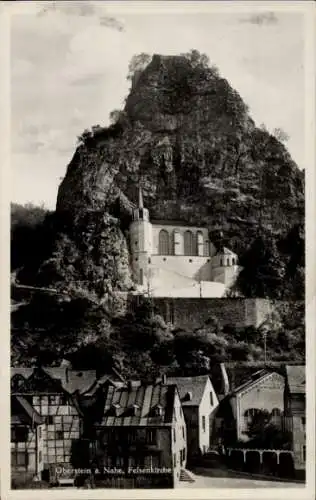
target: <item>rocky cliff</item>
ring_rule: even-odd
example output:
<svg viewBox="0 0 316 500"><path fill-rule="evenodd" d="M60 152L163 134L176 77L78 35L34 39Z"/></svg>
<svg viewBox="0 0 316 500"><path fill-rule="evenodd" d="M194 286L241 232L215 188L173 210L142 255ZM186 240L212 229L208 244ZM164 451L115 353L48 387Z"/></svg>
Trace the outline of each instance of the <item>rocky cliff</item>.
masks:
<svg viewBox="0 0 316 500"><path fill-rule="evenodd" d="M222 231L227 242L240 255L257 235L259 226L263 230L284 235L294 224L302 222L304 214L304 177L282 143L264 129L256 127L248 112L247 107L238 94L214 68L192 63L188 57L154 55L145 69L135 74L125 107L117 116L117 121L108 128L96 127L82 136L81 141L67 169L67 173L59 188L56 213L58 217L68 221L65 229L61 231L54 256L41 270L42 279L48 282L47 266L58 267L60 280L88 282L97 294L112 288L127 290L132 286L128 264L128 243L127 230L133 204L136 200L138 184L142 184L145 204L150 210L151 218L180 219L197 224L206 224L210 230Z"/></svg>

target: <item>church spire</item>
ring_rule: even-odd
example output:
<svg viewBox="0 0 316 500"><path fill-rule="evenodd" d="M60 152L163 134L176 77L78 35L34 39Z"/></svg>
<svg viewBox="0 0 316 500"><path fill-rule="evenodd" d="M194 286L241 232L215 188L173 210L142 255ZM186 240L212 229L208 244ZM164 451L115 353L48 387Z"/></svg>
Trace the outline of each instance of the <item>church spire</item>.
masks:
<svg viewBox="0 0 316 500"><path fill-rule="evenodd" d="M149 221L149 213L148 211L145 207L144 209L143 195L140 183L139 182L138 195L138 206L133 211L133 220L136 221L136 220L141 221L141 220L145 221Z"/></svg>
<svg viewBox="0 0 316 500"><path fill-rule="evenodd" d="M141 187L139 184L139 198L138 207L139 209L143 209L144 207L143 200L143 196Z"/></svg>

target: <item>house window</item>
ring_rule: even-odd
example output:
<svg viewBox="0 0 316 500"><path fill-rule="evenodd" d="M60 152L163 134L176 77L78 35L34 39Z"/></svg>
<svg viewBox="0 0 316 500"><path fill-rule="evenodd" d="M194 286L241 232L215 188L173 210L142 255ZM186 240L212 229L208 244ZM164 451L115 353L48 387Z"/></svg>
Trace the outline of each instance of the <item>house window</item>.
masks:
<svg viewBox="0 0 316 500"><path fill-rule="evenodd" d="M60 399L59 401L60 405L67 405L67 396L65 394L61 394L63 395L60 395Z"/></svg>
<svg viewBox="0 0 316 500"><path fill-rule="evenodd" d="M176 467L176 462L177 464L176 457L176 453L174 453L173 456L173 466Z"/></svg>
<svg viewBox="0 0 316 500"><path fill-rule="evenodd" d="M302 458L303 462L306 462L306 447L304 444L302 447Z"/></svg>
<svg viewBox="0 0 316 500"><path fill-rule="evenodd" d="M48 397L48 403L49 405L53 405L56 404L56 397L51 395Z"/></svg>
<svg viewBox="0 0 316 500"><path fill-rule="evenodd" d="M173 439L175 443L176 441L176 432L174 428L173 430Z"/></svg>
<svg viewBox="0 0 316 500"><path fill-rule="evenodd" d="M306 423L306 419L307 418L303 417L301 419L301 425L303 430L305 431Z"/></svg>
<svg viewBox="0 0 316 500"><path fill-rule="evenodd" d="M252 423L253 419L257 413L260 413L260 410L255 408L250 408L252 409L247 409L244 414L244 424L246 428Z"/></svg>
<svg viewBox="0 0 316 500"><path fill-rule="evenodd" d="M137 434L135 429L130 429L130 430L128 434L128 442L131 443L135 442L137 438Z"/></svg>
<svg viewBox="0 0 316 500"><path fill-rule="evenodd" d="M49 425L53 425L54 423L54 417L50 415L51 416L47 416L47 424Z"/></svg>
<svg viewBox="0 0 316 500"><path fill-rule="evenodd" d="M12 452L11 453L11 466L27 466L28 464L28 456L26 452L24 451L18 452L14 451Z"/></svg>
<svg viewBox="0 0 316 500"><path fill-rule="evenodd" d="M63 431L56 431L55 436L57 441L58 440L62 440L63 438Z"/></svg>
<svg viewBox="0 0 316 500"><path fill-rule="evenodd" d="M159 234L159 254L162 255L168 255L170 254L169 243L169 235L167 231L165 230L161 230Z"/></svg>
<svg viewBox="0 0 316 500"><path fill-rule="evenodd" d="M185 255L189 256L194 255L194 240L192 232L188 230L189 231L185 231L184 236L184 255Z"/></svg>
<svg viewBox="0 0 316 500"><path fill-rule="evenodd" d="M28 438L28 429L25 427L12 427L11 430L11 441L14 442L26 442Z"/></svg>
<svg viewBox="0 0 316 500"><path fill-rule="evenodd" d="M220 259L220 266L223 266L223 259Z"/></svg>
<svg viewBox="0 0 316 500"><path fill-rule="evenodd" d="M158 467L158 457L152 455L148 455L144 457L144 467L151 468Z"/></svg>
<svg viewBox="0 0 316 500"><path fill-rule="evenodd" d="M183 439L185 439L185 430L183 425L182 430Z"/></svg>
<svg viewBox="0 0 316 500"><path fill-rule="evenodd" d="M150 429L146 431L146 443L149 444L156 444L156 440L157 438L156 433L156 429Z"/></svg>
<svg viewBox="0 0 316 500"><path fill-rule="evenodd" d="M202 429L204 433L206 429L206 421L205 416L202 416Z"/></svg>
<svg viewBox="0 0 316 500"><path fill-rule="evenodd" d="M210 392L210 405L213 406L213 394L214 393Z"/></svg>

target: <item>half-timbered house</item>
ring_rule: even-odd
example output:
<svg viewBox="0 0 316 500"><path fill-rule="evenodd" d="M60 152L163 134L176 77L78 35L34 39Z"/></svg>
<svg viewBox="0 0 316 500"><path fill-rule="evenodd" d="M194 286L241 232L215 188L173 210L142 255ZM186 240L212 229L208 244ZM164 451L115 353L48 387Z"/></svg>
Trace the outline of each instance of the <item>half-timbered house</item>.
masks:
<svg viewBox="0 0 316 500"><path fill-rule="evenodd" d="M42 429L42 459L43 465L40 472L43 479L49 479L50 475L55 474L56 467L69 468L73 465L76 457L76 450L82 436L83 416L78 403L78 396L90 388L95 382L96 375L94 371L85 371L81 372L70 370L66 367L60 368L35 368L28 374L13 370L11 375L11 394L22 399L27 403L30 413L32 409L34 415L38 415L44 423Z"/></svg>

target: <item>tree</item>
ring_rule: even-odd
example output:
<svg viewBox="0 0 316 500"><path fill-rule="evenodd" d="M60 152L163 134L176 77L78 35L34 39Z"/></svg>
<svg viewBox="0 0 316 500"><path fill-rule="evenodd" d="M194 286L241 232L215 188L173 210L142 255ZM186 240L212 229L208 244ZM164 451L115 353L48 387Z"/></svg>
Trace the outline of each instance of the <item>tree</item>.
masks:
<svg viewBox="0 0 316 500"><path fill-rule="evenodd" d="M290 433L280 430L282 429L271 422L271 414L266 410L261 409L255 413L248 427L247 434L251 441L247 443L247 447L255 448L278 449L285 449L289 447L290 443Z"/></svg>
<svg viewBox="0 0 316 500"><path fill-rule="evenodd" d="M195 49L191 49L191 51L187 53L181 54L184 57L189 60L192 67L195 68L199 67L204 68L210 67L209 66L209 57L205 54L200 53L199 51Z"/></svg>
<svg viewBox="0 0 316 500"><path fill-rule="evenodd" d="M116 110L111 111L109 115L109 117L111 124L115 124L120 121L126 117L126 113L122 110L114 109Z"/></svg>
<svg viewBox="0 0 316 500"><path fill-rule="evenodd" d="M275 128L273 131L273 135L281 142L287 142L289 139L289 135L281 128Z"/></svg>
<svg viewBox="0 0 316 500"><path fill-rule="evenodd" d="M267 236L259 235L242 257L240 263L242 270L237 278L234 286L246 297L275 298L281 298L284 292L284 287L285 265L279 253L275 239L271 235L270 238Z"/></svg>
<svg viewBox="0 0 316 500"><path fill-rule="evenodd" d="M151 60L151 56L145 53L141 53L133 56L129 64L128 69L128 73L127 78L128 80L132 80L136 72L143 71L147 65L148 65Z"/></svg>

